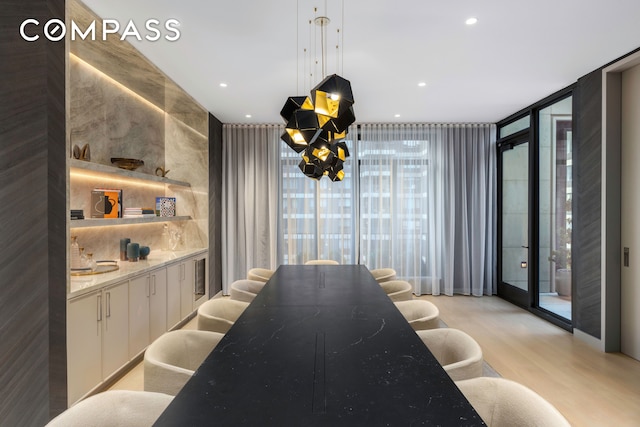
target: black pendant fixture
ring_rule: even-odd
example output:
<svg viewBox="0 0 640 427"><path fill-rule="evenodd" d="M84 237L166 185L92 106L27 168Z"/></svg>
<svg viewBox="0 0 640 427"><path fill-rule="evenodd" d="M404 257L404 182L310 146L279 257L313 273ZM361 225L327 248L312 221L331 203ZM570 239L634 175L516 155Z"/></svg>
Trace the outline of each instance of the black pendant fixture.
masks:
<svg viewBox="0 0 640 427"><path fill-rule="evenodd" d="M286 131L282 136L282 140L297 153L302 153L302 160L298 166L306 176L318 180L326 175L333 181L341 181L344 177L344 162L349 155L348 149L344 140L349 126L355 122L355 116L353 108L354 101L350 82L337 74L333 74L322 80L311 92L311 97L299 96L289 97L285 103L280 113L286 124Z"/></svg>

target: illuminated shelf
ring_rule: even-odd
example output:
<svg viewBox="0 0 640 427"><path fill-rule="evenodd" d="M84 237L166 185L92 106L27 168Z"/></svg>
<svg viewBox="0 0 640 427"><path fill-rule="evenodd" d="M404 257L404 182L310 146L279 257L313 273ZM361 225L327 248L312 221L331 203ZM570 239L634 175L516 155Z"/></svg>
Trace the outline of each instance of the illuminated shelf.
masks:
<svg viewBox="0 0 640 427"><path fill-rule="evenodd" d="M153 217L131 218L94 219L76 220L70 220L70 228L81 228L92 227L109 226L126 225L139 224L156 223L192 220L191 216L176 216L172 217Z"/></svg>
<svg viewBox="0 0 640 427"><path fill-rule="evenodd" d="M160 183L185 187L191 187L190 182L181 181L140 172L132 171L116 167L75 159L70 159L69 165L72 172L88 172L93 175L106 174L110 176L114 175L121 178L157 182Z"/></svg>

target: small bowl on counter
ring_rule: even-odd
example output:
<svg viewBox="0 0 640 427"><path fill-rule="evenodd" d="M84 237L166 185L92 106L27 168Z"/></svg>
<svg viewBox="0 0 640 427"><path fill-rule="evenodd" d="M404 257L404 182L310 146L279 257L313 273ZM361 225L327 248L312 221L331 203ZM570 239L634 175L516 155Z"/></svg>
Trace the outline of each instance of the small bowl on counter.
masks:
<svg viewBox="0 0 640 427"><path fill-rule="evenodd" d="M139 249L140 259L143 260L147 259L148 254L149 256L150 251L150 247L146 246L141 246Z"/></svg>
<svg viewBox="0 0 640 427"><path fill-rule="evenodd" d="M120 168L133 171L139 167L144 165L144 161L139 159L123 158L111 158L111 162Z"/></svg>

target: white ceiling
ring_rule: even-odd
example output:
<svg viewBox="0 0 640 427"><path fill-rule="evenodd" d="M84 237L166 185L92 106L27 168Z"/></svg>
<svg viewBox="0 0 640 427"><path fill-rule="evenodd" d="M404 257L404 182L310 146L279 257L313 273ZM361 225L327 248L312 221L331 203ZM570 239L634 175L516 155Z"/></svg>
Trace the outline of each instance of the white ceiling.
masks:
<svg viewBox="0 0 640 427"><path fill-rule="evenodd" d="M627 0L283 0L83 0L102 18L114 18L125 24L132 18L144 37L144 22L153 17L163 22L172 18L179 20L181 36L178 41L139 42L129 37L136 47L223 123L280 123L279 112L288 96L305 94L322 78L320 68L310 83L303 70L316 57L322 62L321 50L312 46L313 38L320 39L320 26L307 24L309 19L325 14L332 20L327 29L327 74L337 73L351 81L355 102L354 108L358 122L495 122L575 82L578 78L640 46L640 0ZM475 26L466 26L464 21L472 15L479 20ZM306 60L302 50L306 45L311 52ZM342 42L336 35L343 21ZM337 40L343 51L336 56ZM426 87L417 87L420 81L426 82ZM336 57L344 59L336 65Z"/></svg>

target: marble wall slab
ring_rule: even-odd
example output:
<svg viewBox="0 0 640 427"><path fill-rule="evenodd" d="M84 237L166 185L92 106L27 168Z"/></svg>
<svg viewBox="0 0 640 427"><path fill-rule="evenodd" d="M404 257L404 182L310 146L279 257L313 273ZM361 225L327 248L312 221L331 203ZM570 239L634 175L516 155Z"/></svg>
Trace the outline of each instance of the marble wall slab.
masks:
<svg viewBox="0 0 640 427"><path fill-rule="evenodd" d="M208 237L209 207L208 202L209 180L208 135L204 135L169 115L166 115L165 127L166 133L166 167L170 170L169 174L172 178L191 183L191 187L168 186L168 195L175 196L180 206L180 215L190 215L195 220L184 224L184 236L189 246L198 247L208 247ZM199 120L208 122L208 115L204 110Z"/></svg>
<svg viewBox="0 0 640 427"><path fill-rule="evenodd" d="M144 165L136 170L140 172L154 174L157 167L164 167L164 112L113 80L78 57L70 55L70 110L69 123L71 131L70 142L72 149L75 144L81 148L88 144L90 148L90 161L112 166L111 158L116 157L139 159L144 161Z"/></svg>
<svg viewBox="0 0 640 427"><path fill-rule="evenodd" d="M209 205L208 200L208 113L129 44L115 37L103 42L98 40L89 42L70 41L69 69L69 157L73 152L73 146L83 147L89 143L91 162L112 166L111 157L138 158L145 163L135 171L154 176L158 167L168 170L167 178L191 183L191 187L126 179L113 175L72 170L70 174L69 209L84 209L86 219L90 217L91 190L95 188L112 188L123 189L123 207L155 207L155 198L159 196L176 196L176 215L192 217L190 221L172 221L167 223L171 232L181 236L175 250L202 248L208 248ZM70 221L71 233L77 236L81 246L96 259L119 259L119 240L124 237L158 251L161 247L162 223L74 228ZM69 2L69 16L82 27L92 20L102 21L79 1L73 0Z"/></svg>
<svg viewBox="0 0 640 427"><path fill-rule="evenodd" d="M70 42L70 51L104 73L161 109L193 127L199 132L206 135L208 131L208 125L199 118L202 113L202 108L188 94L147 59L128 42L122 41L116 36L107 37L107 41L102 41L102 20L84 4L78 0L69 0L68 4L70 17L76 22L81 29L86 29L92 21L97 21L95 41L87 42L78 39Z"/></svg>

